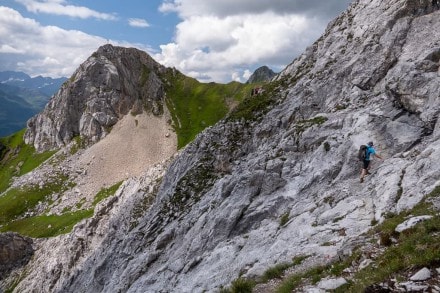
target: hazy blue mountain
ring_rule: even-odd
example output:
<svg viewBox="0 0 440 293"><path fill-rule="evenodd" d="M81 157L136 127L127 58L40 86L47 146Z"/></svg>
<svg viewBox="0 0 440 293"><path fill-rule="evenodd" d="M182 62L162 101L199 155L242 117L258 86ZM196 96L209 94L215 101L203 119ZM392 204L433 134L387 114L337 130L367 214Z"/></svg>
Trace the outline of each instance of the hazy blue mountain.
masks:
<svg viewBox="0 0 440 293"><path fill-rule="evenodd" d="M15 132L25 127L28 119L42 110L52 95L57 91L67 78L54 78L38 76L33 78L23 72L7 71L2 71L0 75L0 137L6 136Z"/></svg>

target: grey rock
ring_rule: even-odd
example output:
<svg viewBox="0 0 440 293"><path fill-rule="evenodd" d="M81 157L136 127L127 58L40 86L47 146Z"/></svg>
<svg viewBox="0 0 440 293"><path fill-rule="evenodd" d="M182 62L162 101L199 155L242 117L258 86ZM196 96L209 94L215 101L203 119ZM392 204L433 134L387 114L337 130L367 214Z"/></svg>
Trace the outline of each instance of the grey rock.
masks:
<svg viewBox="0 0 440 293"><path fill-rule="evenodd" d="M426 216L422 216L412 217L410 218L404 222L398 225L395 229L396 232L400 232L399 233L411 228L418 224L418 223L432 218L432 216L428 215L424 215Z"/></svg>
<svg viewBox="0 0 440 293"><path fill-rule="evenodd" d="M66 146L75 137L81 137L84 147L94 143L106 136L119 119L130 112L137 114L147 111L160 116L163 112L164 92L163 83L159 76L166 69L156 62L146 53L133 48L123 48L110 45L103 45L93 55L78 68L72 76L51 99L43 111L29 120L24 138L26 143L34 145L38 152Z"/></svg>
<svg viewBox="0 0 440 293"><path fill-rule="evenodd" d="M420 270L409 279L412 281L423 281L427 280L431 278L431 273L429 269L425 267Z"/></svg>
<svg viewBox="0 0 440 293"><path fill-rule="evenodd" d="M318 287L321 289L329 290L333 290L338 288L343 285L347 283L347 281L343 278L337 278L335 279L326 279L322 280L318 283Z"/></svg>

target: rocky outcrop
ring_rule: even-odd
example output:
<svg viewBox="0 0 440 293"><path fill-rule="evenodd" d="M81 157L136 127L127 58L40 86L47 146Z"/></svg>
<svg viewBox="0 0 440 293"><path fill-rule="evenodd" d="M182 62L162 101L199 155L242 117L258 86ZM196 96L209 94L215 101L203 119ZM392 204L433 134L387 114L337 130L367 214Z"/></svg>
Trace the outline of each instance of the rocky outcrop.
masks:
<svg viewBox="0 0 440 293"><path fill-rule="evenodd" d="M272 78L276 76L276 74L273 70L266 66L262 66L254 71L255 72L251 75L246 83L252 84L253 83L258 83L270 81Z"/></svg>
<svg viewBox="0 0 440 293"><path fill-rule="evenodd" d="M32 246L33 242L31 238L24 237L16 233L6 232L8 233L0 233L0 282L12 270L23 266L27 264L32 256L34 252L34 250Z"/></svg>
<svg viewBox="0 0 440 293"><path fill-rule="evenodd" d="M69 143L75 137L81 137L81 142L86 146L96 142L110 132L112 126L121 118L128 113L138 114L146 111L158 115L163 114L164 92L162 81L158 75L166 69L157 63L146 53L136 49L116 47L108 44L99 48L88 60L84 62L72 76L51 99L43 111L28 121L25 136L25 143L34 145L38 151L62 147Z"/></svg>
<svg viewBox="0 0 440 293"><path fill-rule="evenodd" d="M324 264L349 254L356 245L368 242L362 236L374 223L382 221L386 213L396 213L412 207L439 184L440 131L439 112L440 77L438 53L440 34L440 11L414 12L406 0L357 0L345 12L331 23L323 36L270 83L262 94L250 98L236 108L227 119L204 131L167 166L156 167L142 176L126 181L115 195L97 208L94 217L77 225L71 233L42 242L33 260L27 267L29 274L15 287L18 292L214 292L240 276L251 277L262 275L266 269L278 263L289 262L294 256L307 255L304 266ZM372 140L385 160L373 162L372 174L363 183L359 182L360 165L356 158L359 145ZM322 288L332 288L343 283L342 279L321 281Z"/></svg>

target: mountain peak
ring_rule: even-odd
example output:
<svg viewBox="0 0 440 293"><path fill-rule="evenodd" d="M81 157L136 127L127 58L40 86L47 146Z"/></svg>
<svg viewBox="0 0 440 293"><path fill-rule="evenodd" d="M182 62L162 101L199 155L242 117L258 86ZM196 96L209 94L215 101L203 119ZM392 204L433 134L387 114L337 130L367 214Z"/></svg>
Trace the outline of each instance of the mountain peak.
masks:
<svg viewBox="0 0 440 293"><path fill-rule="evenodd" d="M42 112L28 121L28 128L25 135L26 143L33 144L37 150L41 151L65 146L76 136L82 137L87 145L98 141L109 133L110 128L125 115L130 112L136 114L148 111L160 116L163 112L163 84L158 74L166 69L156 62L146 53L137 49L112 46L108 44L101 47L79 66L72 76L49 102Z"/></svg>
<svg viewBox="0 0 440 293"><path fill-rule="evenodd" d="M250 77L246 83L250 84L254 83L258 83L270 81L275 75L276 77L276 73L267 66L262 66L257 69L254 72Z"/></svg>

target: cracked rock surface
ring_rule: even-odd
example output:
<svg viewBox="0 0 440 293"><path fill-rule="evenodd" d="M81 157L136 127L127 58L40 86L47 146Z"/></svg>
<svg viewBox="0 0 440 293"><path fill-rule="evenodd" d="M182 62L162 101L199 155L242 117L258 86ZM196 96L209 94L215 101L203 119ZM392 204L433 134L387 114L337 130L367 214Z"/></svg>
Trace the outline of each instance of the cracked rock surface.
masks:
<svg viewBox="0 0 440 293"><path fill-rule="evenodd" d="M386 213L398 213L413 206L440 184L440 121L440 71L439 67L440 11L415 10L407 0L357 0L329 25L324 35L273 80L280 85L269 93L274 102L267 111L251 120L227 119L207 129L167 164L153 166L138 177L126 180L114 197L108 199L96 208L94 217L78 224L71 233L41 241L32 260L27 266L28 273L16 287L17 292L215 292L239 277L261 276L267 268L302 255L312 256L304 260L303 267L327 263L353 249L352 243L369 241L360 236L370 229L373 221L382 222ZM359 182L360 164L356 158L358 147L372 140L384 160L373 160L371 172L363 184ZM324 281L318 291L344 283L342 279Z"/></svg>

